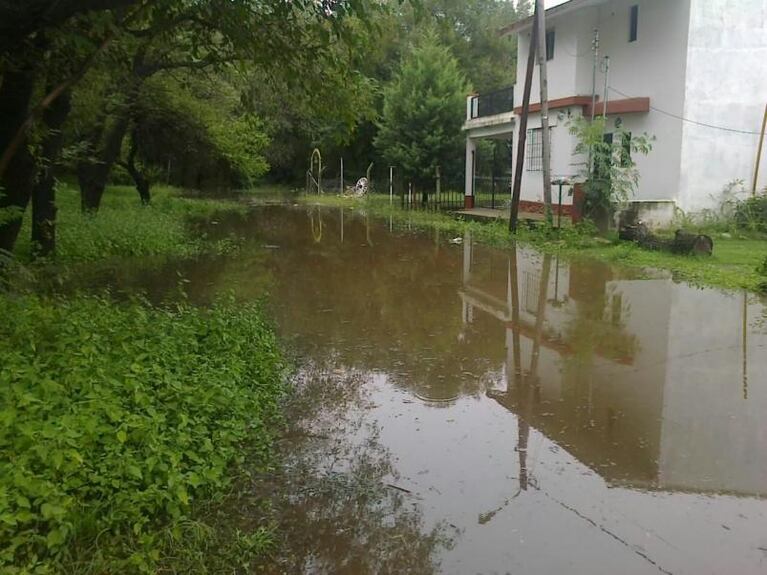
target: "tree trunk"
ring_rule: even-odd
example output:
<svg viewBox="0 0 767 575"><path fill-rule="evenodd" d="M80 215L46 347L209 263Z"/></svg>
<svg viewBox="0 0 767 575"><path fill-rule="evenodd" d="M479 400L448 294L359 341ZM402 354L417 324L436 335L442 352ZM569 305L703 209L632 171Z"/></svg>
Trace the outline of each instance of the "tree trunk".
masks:
<svg viewBox="0 0 767 575"><path fill-rule="evenodd" d="M35 162L24 141L15 154L0 180L0 249L12 251L22 223L23 214L28 204L34 179ZM0 150L5 150L27 117L35 80L35 73L29 70L10 70L4 73L0 87Z"/></svg>
<svg viewBox="0 0 767 575"><path fill-rule="evenodd" d="M131 144L128 159L125 165L126 169L133 179L143 205L149 205L151 201L150 183L147 177L141 172L136 163L136 157L139 145L139 140L138 129L135 127L131 134Z"/></svg>
<svg viewBox="0 0 767 575"><path fill-rule="evenodd" d="M113 120L113 124L106 129L106 134L101 145L97 150L95 160L80 163L78 167L78 178L81 190L81 207L83 212L98 212L110 172L119 157L123 140L129 126L129 118L127 110Z"/></svg>
<svg viewBox="0 0 767 575"><path fill-rule="evenodd" d="M46 257L55 253L55 231L57 210L55 203L55 171L63 144L63 136L62 127L71 110L71 91L66 91L45 112L43 117L47 132L42 144L42 164L39 169L37 181L32 190L32 243L34 256Z"/></svg>

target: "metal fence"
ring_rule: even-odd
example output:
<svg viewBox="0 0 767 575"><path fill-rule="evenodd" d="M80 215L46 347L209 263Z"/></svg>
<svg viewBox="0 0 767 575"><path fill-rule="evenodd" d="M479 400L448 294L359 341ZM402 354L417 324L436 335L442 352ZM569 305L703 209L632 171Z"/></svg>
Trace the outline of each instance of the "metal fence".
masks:
<svg viewBox="0 0 767 575"><path fill-rule="evenodd" d="M370 169L368 194L387 197L391 194L393 204L408 209L443 210L458 210L464 208L463 176L450 178L436 175L432 184L425 189L412 185L396 167L391 170L386 166ZM367 177L368 174L361 174L351 171L345 172L342 181L339 169L325 168L321 176L321 190L323 194L349 193L361 177ZM492 204L492 193L488 193L488 201ZM502 184L498 182L499 198Z"/></svg>
<svg viewBox="0 0 767 575"><path fill-rule="evenodd" d="M475 207L495 209L503 209L508 207L510 200L512 176L474 176L474 185Z"/></svg>
<svg viewBox="0 0 767 575"><path fill-rule="evenodd" d="M489 93L473 96L471 104L471 119L486 117L513 111L514 105L514 86L510 86Z"/></svg>

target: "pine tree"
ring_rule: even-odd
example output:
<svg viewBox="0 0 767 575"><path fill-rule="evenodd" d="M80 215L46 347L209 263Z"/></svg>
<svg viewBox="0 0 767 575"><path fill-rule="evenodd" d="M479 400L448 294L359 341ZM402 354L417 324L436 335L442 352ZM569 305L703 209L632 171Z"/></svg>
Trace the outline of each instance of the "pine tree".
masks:
<svg viewBox="0 0 767 575"><path fill-rule="evenodd" d="M400 169L404 176L423 192L433 187L437 166L447 176L458 173L463 169L463 156L462 151L464 140L461 130L465 115L466 96L469 92L469 86L456 61L447 48L441 45L435 34L427 32L402 62L399 70L390 84L384 91L384 106L375 145L388 163Z"/></svg>

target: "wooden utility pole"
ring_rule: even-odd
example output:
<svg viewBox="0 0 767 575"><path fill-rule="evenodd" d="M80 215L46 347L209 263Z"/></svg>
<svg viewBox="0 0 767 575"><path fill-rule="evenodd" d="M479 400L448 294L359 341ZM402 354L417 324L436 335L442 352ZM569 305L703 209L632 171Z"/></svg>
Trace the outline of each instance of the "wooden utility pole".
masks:
<svg viewBox="0 0 767 575"><path fill-rule="evenodd" d="M752 189L752 196L755 196L757 191L758 182L762 153L765 135L765 132L767 128L767 107L766 105L761 129L756 162L755 167L755 171Z"/></svg>
<svg viewBox="0 0 767 575"><path fill-rule="evenodd" d="M519 207L521 191L521 181L523 173L526 147L527 127L529 113L531 92L538 32L537 17L534 20L528 57L525 83L523 96L522 111L520 119L517 153L513 186L509 227L511 232L516 232L517 228ZM536 11L538 10L536 3Z"/></svg>
<svg viewBox="0 0 767 575"><path fill-rule="evenodd" d="M541 111L542 162L543 194L546 221L551 225L553 223L552 214L551 175L550 143L549 134L547 67L548 55L547 51L546 24L544 0L536 0L536 6L535 13L537 29L539 33L537 38Z"/></svg>

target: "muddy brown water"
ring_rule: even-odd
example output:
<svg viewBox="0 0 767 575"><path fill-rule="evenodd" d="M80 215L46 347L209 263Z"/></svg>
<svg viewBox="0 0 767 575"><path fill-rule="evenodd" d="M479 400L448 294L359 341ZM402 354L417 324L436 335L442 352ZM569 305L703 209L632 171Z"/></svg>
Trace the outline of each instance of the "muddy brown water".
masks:
<svg viewBox="0 0 767 575"><path fill-rule="evenodd" d="M693 287L662 273L628 274L591 261L566 262L525 247L500 251L475 244L469 236L451 238L343 210L270 206L255 208L250 216L223 221L207 230L213 237L241 236L245 246L226 256L102 270L98 279L119 292L143 289L156 301L168 297L182 285L192 301L204 303L227 291L244 300L268 297L267 304L281 336L295 352L300 368L297 380L314 391L304 433L319 439L326 449L297 450L291 466L318 469L333 486L290 494L284 527L293 547L278 571L319 573L716 574L767 573L767 310L757 296ZM359 488L375 494L360 505ZM348 487L362 476L370 485Z"/></svg>

